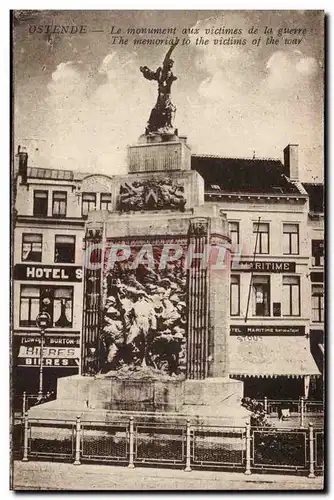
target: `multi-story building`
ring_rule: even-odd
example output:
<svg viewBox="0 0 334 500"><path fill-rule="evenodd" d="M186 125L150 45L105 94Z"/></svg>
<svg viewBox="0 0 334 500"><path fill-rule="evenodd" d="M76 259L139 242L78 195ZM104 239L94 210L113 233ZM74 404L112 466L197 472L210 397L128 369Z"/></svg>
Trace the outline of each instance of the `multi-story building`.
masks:
<svg viewBox="0 0 334 500"><path fill-rule="evenodd" d="M230 304L230 372L233 377L243 379L245 395L256 397L268 396L275 398L309 396L319 371L310 352L308 338L310 334L311 312L311 294L309 268L311 246L309 231L309 197L299 180L298 145L288 145L284 151L284 161L269 159L251 159L215 157L192 155L192 165L205 179L205 203L218 204L228 218L234 256L231 267Z"/></svg>
<svg viewBox="0 0 334 500"><path fill-rule="evenodd" d="M80 353L80 336L82 321L82 236L84 229L84 221L80 214L76 194L76 178L73 172L43 168L32 168L28 166L28 154L21 150L16 157L17 162L15 168L16 180L13 258L14 263L13 274L14 279L12 296L13 300L13 382L15 392L37 393L39 378L40 332L36 325L36 316L42 308L50 314L52 323L45 336L44 362L44 391L55 389L57 377L78 373Z"/></svg>
<svg viewBox="0 0 334 500"><path fill-rule="evenodd" d="M321 373L324 374L324 348L325 344L324 337L324 199L323 184L317 183L304 183L303 185L309 195L308 231L309 249L310 256L309 265L309 285L311 289L311 310L310 333L310 345L313 356ZM323 386L323 377L317 379L319 380L316 388L318 397L321 397Z"/></svg>
<svg viewBox="0 0 334 500"><path fill-rule="evenodd" d="M298 146L290 145L284 150L284 164L279 160L253 158L249 159L192 155L192 168L201 174L205 182L205 203L218 205L228 218L234 254L231 273L230 298L230 374L245 381L245 396L295 397L309 394L312 379L321 375L311 354L309 342L310 324L314 325L311 313L310 258L311 247L309 195L298 179ZM115 179L111 176L27 166L27 153L21 150L17 155L16 210L14 229L13 342L13 379L16 392L37 392L40 336L35 323L36 314L44 307L51 314L52 327L47 330L44 354L45 376L44 390L55 389L57 377L78 373L83 310L82 258L85 219L89 211L114 209L117 195Z"/></svg>

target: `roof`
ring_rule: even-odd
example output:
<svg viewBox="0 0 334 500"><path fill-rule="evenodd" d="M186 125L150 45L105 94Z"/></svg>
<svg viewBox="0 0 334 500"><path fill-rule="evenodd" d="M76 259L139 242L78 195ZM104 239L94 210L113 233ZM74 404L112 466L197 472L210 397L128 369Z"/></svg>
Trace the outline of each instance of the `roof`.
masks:
<svg viewBox="0 0 334 500"><path fill-rule="evenodd" d="M30 178L46 179L57 180L73 180L73 172L69 170L55 169L46 168L32 167L28 167L27 172L27 177Z"/></svg>
<svg viewBox="0 0 334 500"><path fill-rule="evenodd" d="M240 158L230 158L217 156L201 155L196 155L191 156L191 168L199 173L204 179L206 191L210 191L236 193L254 193L277 194L301 194L297 186L288 179L284 174L282 162L278 159Z"/></svg>
<svg viewBox="0 0 334 500"><path fill-rule="evenodd" d="M309 195L309 204L310 212L320 213L324 213L324 184L320 183L302 183L303 186Z"/></svg>
<svg viewBox="0 0 334 500"><path fill-rule="evenodd" d="M310 350L310 346L308 340L303 336L259 336L257 341L253 340L252 341L235 336L230 336L230 348L229 352L230 360L230 375L243 375L256 377L291 376L318 375L320 374Z"/></svg>
<svg viewBox="0 0 334 500"><path fill-rule="evenodd" d="M70 181L81 180L86 177L93 174L91 172L87 173L69 170L57 169L46 168L36 167L27 167L27 177L31 179L33 178L36 179L61 180Z"/></svg>

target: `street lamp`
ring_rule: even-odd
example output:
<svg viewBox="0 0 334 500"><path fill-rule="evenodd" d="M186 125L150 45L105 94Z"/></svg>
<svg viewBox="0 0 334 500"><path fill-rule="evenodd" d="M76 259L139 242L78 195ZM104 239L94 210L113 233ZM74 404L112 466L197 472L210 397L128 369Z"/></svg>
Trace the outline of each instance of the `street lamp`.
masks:
<svg viewBox="0 0 334 500"><path fill-rule="evenodd" d="M51 324L51 318L48 312L42 311L37 315L36 320L36 324L38 328L40 328L41 345L40 348L40 355L39 378L39 385L38 398L41 399L43 395L43 353L44 347L45 331Z"/></svg>

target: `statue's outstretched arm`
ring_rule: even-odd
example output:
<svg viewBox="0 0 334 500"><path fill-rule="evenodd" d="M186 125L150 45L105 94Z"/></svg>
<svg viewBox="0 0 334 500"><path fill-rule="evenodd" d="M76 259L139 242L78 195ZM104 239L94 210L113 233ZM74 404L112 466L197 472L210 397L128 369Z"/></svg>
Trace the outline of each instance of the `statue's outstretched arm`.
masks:
<svg viewBox="0 0 334 500"><path fill-rule="evenodd" d="M177 40L177 42L171 45L167 53L166 54L166 55L163 62L163 66L165 67L165 65L170 58L171 55L175 47L177 46L178 42Z"/></svg>
<svg viewBox="0 0 334 500"><path fill-rule="evenodd" d="M140 69L141 72L146 79L151 80L157 80L157 72L155 72L151 70L146 66L141 66Z"/></svg>

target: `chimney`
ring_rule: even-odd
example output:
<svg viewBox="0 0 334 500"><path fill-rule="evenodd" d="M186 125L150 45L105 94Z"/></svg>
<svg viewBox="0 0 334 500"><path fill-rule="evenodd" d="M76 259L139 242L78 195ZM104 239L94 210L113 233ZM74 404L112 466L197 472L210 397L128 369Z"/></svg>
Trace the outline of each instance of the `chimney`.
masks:
<svg viewBox="0 0 334 500"><path fill-rule="evenodd" d="M298 162L298 144L288 144L284 150L284 171L285 175L293 181L299 181Z"/></svg>
<svg viewBox="0 0 334 500"><path fill-rule="evenodd" d="M21 182L22 184L26 184L27 180L27 170L28 158L28 154L25 147L18 146L18 151L17 155L18 159L18 174L21 178Z"/></svg>

